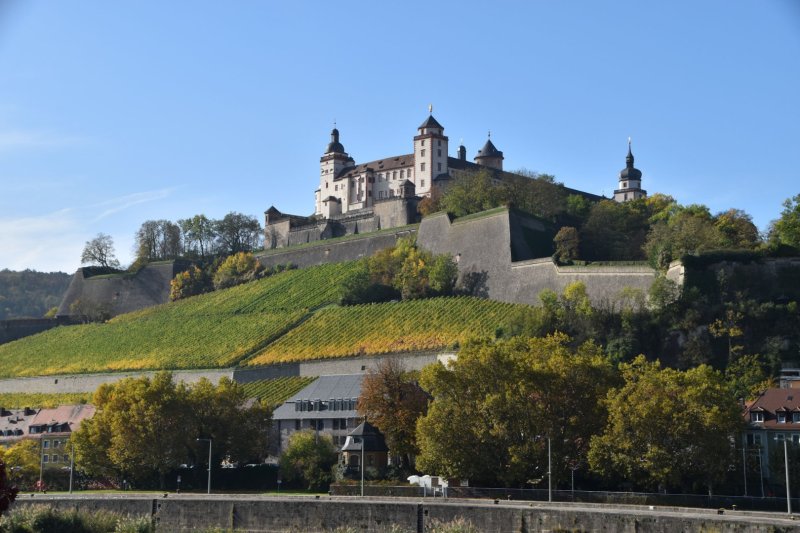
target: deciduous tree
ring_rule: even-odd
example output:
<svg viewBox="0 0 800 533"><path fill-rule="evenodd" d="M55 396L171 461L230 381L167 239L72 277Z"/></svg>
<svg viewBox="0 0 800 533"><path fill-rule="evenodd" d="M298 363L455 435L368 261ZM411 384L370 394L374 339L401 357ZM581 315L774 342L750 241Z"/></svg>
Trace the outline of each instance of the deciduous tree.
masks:
<svg viewBox="0 0 800 533"><path fill-rule="evenodd" d="M578 229L566 226L560 228L554 239L555 250L554 259L558 262L568 264L579 257L579 249L580 243Z"/></svg>
<svg viewBox="0 0 800 533"><path fill-rule="evenodd" d="M230 255L242 252L250 252L259 248L263 236L261 226L256 218L236 212L230 212L223 219L214 221L213 227L217 237L217 243L221 254Z"/></svg>
<svg viewBox="0 0 800 533"><path fill-rule="evenodd" d="M790 246L796 249L800 249L800 193L798 195L784 201L781 216L771 224L769 235L769 242L774 246Z"/></svg>
<svg viewBox="0 0 800 533"><path fill-rule="evenodd" d="M585 457L590 436L603 429L606 414L602 399L614 382L615 371L598 346L588 343L573 351L566 336L560 334L542 338L516 338L502 342L475 341L463 346L458 358L447 367L438 363L422 369L421 384L434 398L426 415L418 421L417 440L420 450L416 465L422 471L484 483L520 486L542 480L547 469L547 437L551 438L554 481L566 479L569 465Z"/></svg>
<svg viewBox="0 0 800 533"><path fill-rule="evenodd" d="M179 226L171 221L162 219L163 220L149 220L144 222L136 233L135 240L137 263L142 264L153 261L174 259L180 256L182 248L181 241L181 232Z"/></svg>
<svg viewBox="0 0 800 533"><path fill-rule="evenodd" d="M206 272L196 266L193 266L185 271L177 274L170 284L170 301L174 301L192 296L201 294L213 288L211 280Z"/></svg>
<svg viewBox="0 0 800 533"><path fill-rule="evenodd" d="M214 227L214 222L201 213L189 219L182 219L177 222L180 227L183 234L184 249L187 254L195 256L202 260L206 260L212 256L214 252L214 244L217 237Z"/></svg>
<svg viewBox="0 0 800 533"><path fill-rule="evenodd" d="M418 384L413 374L406 371L401 362L394 358L388 358L383 360L365 375L362 383L361 394L358 404L358 412L381 431L393 456L399 459L400 464L407 467L411 465L411 457L417 453L416 436L416 425L418 418L426 413L429 396Z"/></svg>
<svg viewBox="0 0 800 533"><path fill-rule="evenodd" d="M691 489L691 483L699 479L711 490L714 484L722 480L728 467L732 462L732 439L740 429L741 421L740 409L722 375L705 364L685 371L661 367L659 361L649 362L640 355L632 363L620 365L625 384L608 392L606 403L609 411L608 423L603 433L592 438L589 461L592 470L607 477L626 479L648 488L666 487Z"/></svg>
<svg viewBox="0 0 800 533"><path fill-rule="evenodd" d="M115 255L113 240L111 236L103 233L99 233L96 237L86 242L81 257L82 264L88 264L100 266L106 268L119 268L120 264Z"/></svg>
<svg viewBox="0 0 800 533"><path fill-rule="evenodd" d="M285 480L302 484L307 490L316 491L326 490L333 479L332 469L337 460L337 453L329 435L319 435L309 429L293 433L290 437L287 448L282 455L280 461L280 470Z"/></svg>
<svg viewBox="0 0 800 533"><path fill-rule="evenodd" d="M163 372L152 377L128 378L113 384L102 385L95 393L93 402L97 408L96 416L85 421L72 437L76 447L76 460L88 474L104 476L117 475L136 480L144 480L156 475L163 489L165 473L194 457L199 460L205 457L205 451L200 449L202 443L195 442L198 437L212 438L216 464L223 457L229 456L235 460L261 455L257 449L264 450L269 423L268 411L258 404L247 407L241 389L233 382L223 379L217 387L203 381L191 387L174 381L171 373Z"/></svg>
<svg viewBox="0 0 800 533"><path fill-rule="evenodd" d="M222 262L214 274L213 281L215 289L221 289L233 286L256 279L259 273L263 271L263 267L258 260L254 257L252 253L239 252L228 257Z"/></svg>

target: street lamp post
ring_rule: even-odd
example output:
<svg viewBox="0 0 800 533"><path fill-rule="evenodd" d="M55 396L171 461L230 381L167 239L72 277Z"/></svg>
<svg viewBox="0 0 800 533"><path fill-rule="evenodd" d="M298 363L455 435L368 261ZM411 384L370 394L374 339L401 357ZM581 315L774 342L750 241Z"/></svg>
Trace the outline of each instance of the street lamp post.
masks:
<svg viewBox="0 0 800 533"><path fill-rule="evenodd" d="M551 440L549 436L548 438L548 496L548 502L552 502L552 472L551 465L552 467L551 460Z"/></svg>
<svg viewBox="0 0 800 533"><path fill-rule="evenodd" d="M790 494L790 480L789 476L788 453L788 448L787 441L784 437L783 441L784 447L785 469L786 492L787 504L787 512L790 516L792 514Z"/></svg>
<svg viewBox="0 0 800 533"><path fill-rule="evenodd" d="M207 494L211 494L211 474L212 452L212 438L198 438L195 440L199 442L202 441L207 441L209 444L208 471Z"/></svg>
<svg viewBox="0 0 800 533"><path fill-rule="evenodd" d="M70 440L71 449L70 460L70 470L69 489L69 493L72 494L73 490L74 467L75 463L75 459L74 454L75 452L74 447L74 443Z"/></svg>

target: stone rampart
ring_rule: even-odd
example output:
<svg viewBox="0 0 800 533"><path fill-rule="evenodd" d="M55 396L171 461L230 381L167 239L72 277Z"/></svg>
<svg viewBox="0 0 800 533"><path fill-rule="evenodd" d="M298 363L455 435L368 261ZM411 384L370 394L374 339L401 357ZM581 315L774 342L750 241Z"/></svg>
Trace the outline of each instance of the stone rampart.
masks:
<svg viewBox="0 0 800 533"><path fill-rule="evenodd" d="M51 329L58 326L69 325L76 323L69 317L57 317L55 318L27 319L13 319L0 321L0 344L15 340Z"/></svg>
<svg viewBox="0 0 800 533"><path fill-rule="evenodd" d="M525 258L536 253L535 245L528 244L519 229L525 221L523 216L507 209L497 209L478 216L452 221L445 212L422 219L416 242L423 248L437 254L446 253L453 255L457 262L461 281L477 295L496 300L519 303L539 304L538 294L546 288L560 293L570 283L581 281L585 283L589 297L594 304L616 301L624 288L632 288L647 291L657 275L655 270L646 266L627 265L583 266L556 266L550 258Z"/></svg>
<svg viewBox="0 0 800 533"><path fill-rule="evenodd" d="M129 377L154 376L158 371L132 371L126 372L58 375L0 379L0 391L10 393L93 393L101 384L111 384ZM215 383L224 376L233 379L234 369L221 369L217 370L172 370L175 380L193 383L205 378Z"/></svg>
<svg viewBox="0 0 800 533"><path fill-rule="evenodd" d="M149 264L134 274L124 273L109 275L91 276L87 275L88 269L80 268L74 275L58 309L58 316L72 315L71 306L79 300L85 305L101 307L113 316L164 303L169 300L170 282L177 273L185 269L189 265L181 261L169 261Z"/></svg>
<svg viewBox="0 0 800 533"><path fill-rule="evenodd" d="M43 504L66 510L110 511L128 515L150 517L159 532L177 532L219 528L228 531L269 532L329 532L345 527L368 533L396 531L423 533L438 523L447 523L457 519L468 521L479 531L489 533L529 533L545 531L604 531L609 533L643 531L659 533L712 531L745 533L749 532L800 531L800 525L789 517L778 514L730 512L720 515L713 510L681 509L646 509L634 507L587 506L564 504L497 503L475 500L469 501L425 499L358 499L331 497L257 497L230 495L204 497L173 495L157 498L131 495L106 497L37 495L33 498L20 497L12 506L12 510L31 505Z"/></svg>
<svg viewBox="0 0 800 533"><path fill-rule="evenodd" d="M356 235L328 241L324 240L297 247L279 248L257 253L256 256L263 265L270 266L291 263L302 268L322 264L349 261L367 257L380 250L393 246L399 238L414 234L418 227L413 225L370 234Z"/></svg>

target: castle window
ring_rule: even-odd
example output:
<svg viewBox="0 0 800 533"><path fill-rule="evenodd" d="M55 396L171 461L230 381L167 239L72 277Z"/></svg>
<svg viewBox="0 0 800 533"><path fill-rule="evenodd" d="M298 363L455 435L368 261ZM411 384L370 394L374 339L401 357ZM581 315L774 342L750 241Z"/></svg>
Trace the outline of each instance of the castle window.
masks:
<svg viewBox="0 0 800 533"><path fill-rule="evenodd" d="M438 149L437 152L438 152L438 156L440 157L442 156L442 152L441 149Z"/></svg>
<svg viewBox="0 0 800 533"><path fill-rule="evenodd" d="M425 149L422 149L420 153L421 157L425 157L426 153Z"/></svg>
<svg viewBox="0 0 800 533"><path fill-rule="evenodd" d="M421 180L420 186L424 188L425 186L425 180Z"/></svg>
<svg viewBox="0 0 800 533"><path fill-rule="evenodd" d="M438 146L441 146L441 140L438 140ZM441 156L441 153L440 154Z"/></svg>
<svg viewBox="0 0 800 533"><path fill-rule="evenodd" d="M422 139L421 142L421 146L425 146L425 139Z"/></svg>
<svg viewBox="0 0 800 533"><path fill-rule="evenodd" d="M420 165L420 170L424 172L425 170L425 164L423 161Z"/></svg>
<svg viewBox="0 0 800 533"><path fill-rule="evenodd" d="M437 168L438 166L437 170L440 171L442 170L442 165L441 163L437 163Z"/></svg>
<svg viewBox="0 0 800 533"><path fill-rule="evenodd" d="M335 191L338 191L338 185L335 185Z"/></svg>
<svg viewBox="0 0 800 533"><path fill-rule="evenodd" d="M626 182L623 183L623 188L627 188L628 187L628 183Z"/></svg>

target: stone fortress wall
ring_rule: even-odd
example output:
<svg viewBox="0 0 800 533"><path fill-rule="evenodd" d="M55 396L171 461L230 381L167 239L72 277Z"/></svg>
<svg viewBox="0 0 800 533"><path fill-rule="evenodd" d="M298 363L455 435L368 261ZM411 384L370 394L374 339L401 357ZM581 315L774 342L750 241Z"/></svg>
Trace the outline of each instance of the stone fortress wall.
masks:
<svg viewBox="0 0 800 533"><path fill-rule="evenodd" d="M593 305L618 300L623 289L632 288L647 292L658 272L646 265L557 266L550 257L541 257L541 251L534 248L526 237L526 233L546 231L544 224L522 213L507 209L496 209L473 218L451 221L446 213L437 214L424 218L418 230L417 242L419 246L436 254L449 253L456 259L461 279L469 283L477 295L496 300L537 305L539 293L547 288L559 293L569 284L578 281L584 282ZM678 281L678 264L669 269L668 277Z"/></svg>
<svg viewBox="0 0 800 533"><path fill-rule="evenodd" d="M355 260L369 256L382 249L393 246L399 238L415 234L421 247L434 253L449 253L456 259L461 279L479 296L516 303L539 304L538 295L544 288L560 292L571 282L583 281L593 303L613 301L624 288L648 289L658 273L648 266L611 265L601 266L556 266L549 256L552 238L548 224L521 212L503 207L452 221L445 212L425 217L419 225L392 227L388 220L405 221L410 206L395 202L376 202L375 213L389 229L337 238L320 240L309 235L303 245L277 248L256 253L256 257L266 266L284 265L290 263L302 268L321 264ZM112 316L168 302L170 279L186 266L178 262L165 262L148 265L136 274L86 277L82 268L76 272L59 307L58 315L70 315L70 305L79 300L107 305ZM680 283L680 266L676 265L667 275ZM312 232L309 227L300 232Z"/></svg>
<svg viewBox="0 0 800 533"><path fill-rule="evenodd" d="M57 316L66 316L72 314L70 308L78 300L86 304L102 305L113 316L164 303L169 300L170 282L178 272L184 271L188 263L181 261L166 261L147 265L134 274L125 273L109 275L89 276L90 269L79 268L74 275L58 309Z"/></svg>

